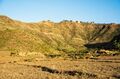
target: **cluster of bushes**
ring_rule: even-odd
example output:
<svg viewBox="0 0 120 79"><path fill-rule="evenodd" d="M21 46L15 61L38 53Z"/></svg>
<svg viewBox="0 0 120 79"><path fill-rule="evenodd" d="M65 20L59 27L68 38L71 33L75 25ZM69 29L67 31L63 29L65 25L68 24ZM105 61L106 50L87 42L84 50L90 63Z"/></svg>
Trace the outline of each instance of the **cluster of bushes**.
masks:
<svg viewBox="0 0 120 79"><path fill-rule="evenodd" d="M114 43L115 48L119 50L120 50L120 40L115 40Z"/></svg>
<svg viewBox="0 0 120 79"><path fill-rule="evenodd" d="M49 58L67 58L70 59L68 58L73 59L80 59L85 57L89 51L87 49L83 49L79 50L67 48L65 49L60 48L62 49L59 49L59 54L50 54L50 53L45 55Z"/></svg>

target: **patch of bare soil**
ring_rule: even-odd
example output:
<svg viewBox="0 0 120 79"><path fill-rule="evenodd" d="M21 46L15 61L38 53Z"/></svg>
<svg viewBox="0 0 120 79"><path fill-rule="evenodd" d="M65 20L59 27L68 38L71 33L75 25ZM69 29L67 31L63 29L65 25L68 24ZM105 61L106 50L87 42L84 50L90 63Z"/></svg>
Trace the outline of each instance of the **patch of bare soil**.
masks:
<svg viewBox="0 0 120 79"><path fill-rule="evenodd" d="M110 56L105 57L101 57L96 59L84 59L74 60L66 59L68 60L62 59L39 59L39 56L36 61L36 58L24 57L18 57L4 56L0 56L0 79L120 79L120 61L119 56L109 57Z"/></svg>

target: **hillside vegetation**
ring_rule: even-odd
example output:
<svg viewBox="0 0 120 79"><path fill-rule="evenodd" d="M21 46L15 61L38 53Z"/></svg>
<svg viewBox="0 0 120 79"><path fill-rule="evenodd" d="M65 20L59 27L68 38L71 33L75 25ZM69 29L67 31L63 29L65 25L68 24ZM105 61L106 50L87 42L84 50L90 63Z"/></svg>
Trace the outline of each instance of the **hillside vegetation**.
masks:
<svg viewBox="0 0 120 79"><path fill-rule="evenodd" d="M65 20L58 23L56 23L49 21L45 21L34 23L26 23L10 19L9 17L4 16L0 16L0 51L10 51L12 54L24 56L27 55L32 55L30 54L38 55L42 53L43 54L47 56L54 57L54 55L59 56L70 56L74 54L78 54L83 55L83 53L88 53L88 50L97 49L105 49L103 48L107 45L108 49L113 49L115 44L116 45L118 47L120 47L117 42L118 42L119 39L114 38L117 36L117 38L119 37L120 31L120 24L98 24L91 22L92 23L84 22L76 21L76 22ZM111 44L115 42L115 40L117 40L116 43L114 44ZM98 48L93 48L96 47ZM94 45L95 43L95 47ZM110 45L110 48L109 47Z"/></svg>

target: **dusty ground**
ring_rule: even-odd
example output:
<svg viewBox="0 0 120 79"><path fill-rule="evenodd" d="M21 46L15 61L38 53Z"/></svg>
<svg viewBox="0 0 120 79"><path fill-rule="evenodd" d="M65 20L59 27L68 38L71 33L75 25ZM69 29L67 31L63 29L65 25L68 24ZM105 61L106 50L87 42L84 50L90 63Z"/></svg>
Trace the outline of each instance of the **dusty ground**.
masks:
<svg viewBox="0 0 120 79"><path fill-rule="evenodd" d="M0 56L0 79L120 79L120 56L108 57L103 57L96 59L81 59L77 60L67 59L42 59L38 57L18 57L4 56Z"/></svg>

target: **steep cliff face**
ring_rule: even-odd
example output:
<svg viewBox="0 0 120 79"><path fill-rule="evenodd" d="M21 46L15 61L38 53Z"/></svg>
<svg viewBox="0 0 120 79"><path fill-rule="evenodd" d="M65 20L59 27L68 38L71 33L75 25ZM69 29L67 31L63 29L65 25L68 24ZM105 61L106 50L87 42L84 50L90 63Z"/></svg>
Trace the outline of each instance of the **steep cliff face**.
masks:
<svg viewBox="0 0 120 79"><path fill-rule="evenodd" d="M119 24L100 24L81 22L63 21L59 23L56 23L48 21L44 21L36 23L26 23L18 21L13 20L8 17L4 16L0 16L0 50L5 51L28 52L32 52L51 53L58 53L69 52L78 50L86 44L91 44L107 42L111 41L114 37L115 36L119 34L120 26Z"/></svg>

